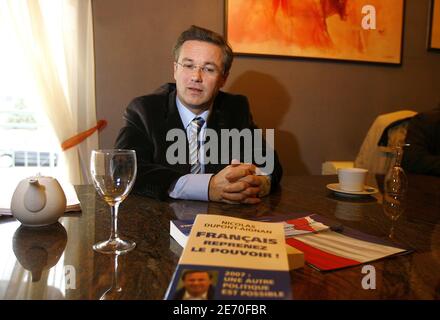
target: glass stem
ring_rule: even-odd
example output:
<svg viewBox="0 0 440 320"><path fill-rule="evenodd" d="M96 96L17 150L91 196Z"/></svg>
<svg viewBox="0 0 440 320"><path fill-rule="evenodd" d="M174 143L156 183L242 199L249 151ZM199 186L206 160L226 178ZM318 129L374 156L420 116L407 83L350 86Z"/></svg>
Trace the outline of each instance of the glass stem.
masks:
<svg viewBox="0 0 440 320"><path fill-rule="evenodd" d="M118 223L117 225L118 217L118 210L120 202L118 202L114 204L116 205L111 206L111 223L112 223L111 227L111 231L110 240L113 240L119 238L118 233Z"/></svg>
<svg viewBox="0 0 440 320"><path fill-rule="evenodd" d="M403 151L401 146L397 146L396 149L396 157L394 165L396 168L396 166L399 167L401 166L402 157L403 155Z"/></svg>
<svg viewBox="0 0 440 320"><path fill-rule="evenodd" d="M119 255L115 254L114 261L114 286L115 290L119 292L121 289L119 285L118 272L118 259Z"/></svg>
<svg viewBox="0 0 440 320"><path fill-rule="evenodd" d="M394 240L394 224L392 221L389 237L390 239Z"/></svg>

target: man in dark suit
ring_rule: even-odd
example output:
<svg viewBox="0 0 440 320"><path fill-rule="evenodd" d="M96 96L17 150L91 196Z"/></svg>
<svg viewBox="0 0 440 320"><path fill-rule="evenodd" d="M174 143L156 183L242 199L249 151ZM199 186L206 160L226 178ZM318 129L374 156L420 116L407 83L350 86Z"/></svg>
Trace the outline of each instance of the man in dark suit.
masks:
<svg viewBox="0 0 440 320"><path fill-rule="evenodd" d="M210 272L201 270L185 270L183 273L181 278L183 283L183 287L176 292L173 297L173 300L210 300L214 299L215 289L212 284L212 275Z"/></svg>
<svg viewBox="0 0 440 320"><path fill-rule="evenodd" d="M125 123L116 140L115 148L136 150L138 165L138 171L134 189L136 193L163 199L169 197L183 199L221 201L231 203L247 203L252 204L260 202L260 198L266 195L278 185L282 175L282 169L275 151L262 140L260 151L262 155L272 154L271 172L262 172L254 165L256 157L255 152L259 145L255 142L259 136L255 134L257 128L252 119L247 99L243 96L230 94L220 91L227 79L233 58L232 50L221 36L209 30L193 26L181 34L174 47L174 78L177 84L166 84L153 94L136 98L129 105L124 115ZM226 142L220 139L226 129L250 132L253 140L238 139L240 146L229 145L225 147ZM170 134L176 129L183 133L184 143L170 139ZM207 133L215 133L218 138L218 144L213 144L217 138L204 143L199 143ZM175 161L173 150L177 143L176 150L185 161ZM203 154L203 149L210 141L212 147ZM251 159L245 155L247 150L253 152ZM209 157L215 160L205 164L204 159ZM241 152L235 159L236 154L237 146Z"/></svg>

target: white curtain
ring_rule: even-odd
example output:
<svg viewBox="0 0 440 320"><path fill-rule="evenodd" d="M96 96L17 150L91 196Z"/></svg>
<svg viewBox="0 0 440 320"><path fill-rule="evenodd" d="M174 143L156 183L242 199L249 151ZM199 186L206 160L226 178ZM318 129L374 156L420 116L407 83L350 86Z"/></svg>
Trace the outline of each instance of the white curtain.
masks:
<svg viewBox="0 0 440 320"><path fill-rule="evenodd" d="M24 61L31 69L41 104L52 125L60 143L69 138L96 125L96 119L94 67L93 33L91 0L0 0L0 10L3 19L8 19L13 26L13 31L24 54ZM67 150L63 154L67 168L68 179L74 184L91 183L88 172L90 152L98 147L98 137L96 132L80 144Z"/></svg>
<svg viewBox="0 0 440 320"><path fill-rule="evenodd" d="M20 54L16 57L29 73L38 101L32 101L32 105L38 103L45 112L51 124L60 144L67 139L96 125L93 35L91 0L0 0L0 26L5 26ZM79 272L81 251L75 246L67 246L65 254L66 262L63 256L56 266L49 271L44 271L41 282L33 283L29 281L27 272L16 261L12 266L10 281L12 287L8 287L5 293L0 292L5 298L26 298L42 297L60 299L65 295L63 266L67 263L74 266ZM79 144L62 153L66 165L68 178L72 184L91 183L88 172L90 151L98 147L98 138L96 133ZM76 243L90 239L90 237L79 237L78 229L70 230L69 219L62 222L71 237L79 239ZM91 244L80 245L81 248L90 248ZM9 44L2 42L0 51ZM15 261L11 256L7 263ZM93 223L90 228L94 230ZM42 296L42 290L46 290Z"/></svg>

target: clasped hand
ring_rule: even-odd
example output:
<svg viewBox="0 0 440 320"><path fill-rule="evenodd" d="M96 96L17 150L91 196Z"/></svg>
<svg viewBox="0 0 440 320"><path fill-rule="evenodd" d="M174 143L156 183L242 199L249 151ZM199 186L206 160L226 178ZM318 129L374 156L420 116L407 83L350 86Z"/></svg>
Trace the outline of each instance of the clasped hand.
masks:
<svg viewBox="0 0 440 320"><path fill-rule="evenodd" d="M255 174L257 168L252 164L248 164L234 162L212 177L209 184L209 199L212 201L231 203L235 203L256 204L262 201L260 198L268 194L270 190L270 182L268 176L260 176Z"/></svg>

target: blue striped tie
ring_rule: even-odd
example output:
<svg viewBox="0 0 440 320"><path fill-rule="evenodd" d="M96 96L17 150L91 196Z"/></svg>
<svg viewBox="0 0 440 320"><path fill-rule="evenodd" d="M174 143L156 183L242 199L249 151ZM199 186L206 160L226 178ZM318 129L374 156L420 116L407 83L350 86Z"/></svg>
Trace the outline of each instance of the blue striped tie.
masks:
<svg viewBox="0 0 440 320"><path fill-rule="evenodd" d="M196 174L201 172L201 165L199 161L199 156L200 142L198 138L201 129L204 124L205 120L200 117L195 117L190 124L189 137L189 151L190 155L191 173Z"/></svg>

